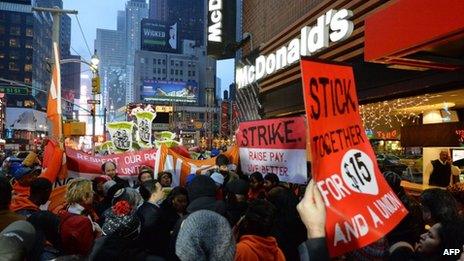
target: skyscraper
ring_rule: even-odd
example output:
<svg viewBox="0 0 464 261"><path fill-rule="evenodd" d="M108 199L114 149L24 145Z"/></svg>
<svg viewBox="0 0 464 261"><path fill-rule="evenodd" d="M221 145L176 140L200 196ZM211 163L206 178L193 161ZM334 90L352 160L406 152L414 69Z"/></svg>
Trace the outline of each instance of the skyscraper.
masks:
<svg viewBox="0 0 464 261"><path fill-rule="evenodd" d="M164 22L166 22L167 18L167 4L168 0L150 0L149 3L149 18L152 19L158 20Z"/></svg>
<svg viewBox="0 0 464 261"><path fill-rule="evenodd" d="M127 56L126 65L127 81L126 86L129 86L126 90L126 103L134 102L134 65L135 51L140 50L141 40L141 33L140 29L141 25L141 20L148 17L148 6L145 0L131 0L126 3L126 22L125 30L126 40L126 58Z"/></svg>
<svg viewBox="0 0 464 261"><path fill-rule="evenodd" d="M215 92L215 98L216 100L220 100L222 99L221 95L222 95L221 89L221 85L222 81L221 78L217 77L216 76Z"/></svg>
<svg viewBox="0 0 464 261"><path fill-rule="evenodd" d="M125 31L126 21L126 15L124 10L119 10L117 14L117 30L121 32L123 32Z"/></svg>

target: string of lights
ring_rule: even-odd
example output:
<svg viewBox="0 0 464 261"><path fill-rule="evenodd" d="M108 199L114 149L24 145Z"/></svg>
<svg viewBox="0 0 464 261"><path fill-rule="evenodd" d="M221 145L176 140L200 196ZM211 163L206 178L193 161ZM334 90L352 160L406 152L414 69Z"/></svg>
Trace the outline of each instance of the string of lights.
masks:
<svg viewBox="0 0 464 261"><path fill-rule="evenodd" d="M413 97L402 98L363 105L360 105L360 112L364 125L365 129L375 129L382 126L386 126L391 128L394 126L402 126L407 122L416 122L427 109L431 109L429 105L427 105L430 100L440 96L438 95L427 94ZM446 107L446 103L442 106Z"/></svg>

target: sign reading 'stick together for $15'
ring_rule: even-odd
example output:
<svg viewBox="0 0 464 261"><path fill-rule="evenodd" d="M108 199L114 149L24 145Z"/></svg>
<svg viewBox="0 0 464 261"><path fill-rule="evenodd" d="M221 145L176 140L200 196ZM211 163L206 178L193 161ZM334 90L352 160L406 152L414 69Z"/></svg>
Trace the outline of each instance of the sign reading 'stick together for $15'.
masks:
<svg viewBox="0 0 464 261"><path fill-rule="evenodd" d="M353 71L350 66L335 64L330 64L302 57L301 66L305 104L309 130L309 139L311 150L312 174L323 197L327 211L327 221L326 226L328 247L331 256L336 256L370 244L381 238L396 226L408 212L386 182L377 165L376 158L362 125L360 116Z"/></svg>

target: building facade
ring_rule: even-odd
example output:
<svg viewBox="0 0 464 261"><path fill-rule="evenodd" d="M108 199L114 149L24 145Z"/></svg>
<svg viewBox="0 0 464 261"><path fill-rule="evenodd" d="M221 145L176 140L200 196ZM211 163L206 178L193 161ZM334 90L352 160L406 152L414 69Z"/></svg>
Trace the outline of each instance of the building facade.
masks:
<svg viewBox="0 0 464 261"><path fill-rule="evenodd" d="M298 53L327 61L343 62L353 67L362 120L374 149L378 155L393 154L400 156L411 155L421 157L422 166L417 169L420 184L422 181L422 172L428 162L436 158L442 148L454 155L463 154L459 150L464 142L463 135L459 136L460 130L464 128L464 102L458 98L464 95L464 80L463 67L464 19L460 12L464 7L464 2L458 0L444 6L433 0L363 1L333 0L327 1L314 0L286 1L271 0L267 1L251 0L243 2L242 34L249 34L252 40L247 42L236 65L237 101L242 120L300 115L305 113L299 58L286 60L283 66L282 51L295 48L297 40L303 42ZM326 28L320 21L330 21L333 14L341 15L347 26L342 36L320 41L315 40L315 31L307 33L308 28ZM265 61L266 71L262 72L261 61ZM412 13L428 13L428 16L417 16ZM453 158L454 164L461 164L457 158ZM335 32L327 28L327 36ZM256 98L258 106L251 104Z"/></svg>
<svg viewBox="0 0 464 261"><path fill-rule="evenodd" d="M167 22L167 20L168 0L149 0L149 17L150 19L154 19L163 22Z"/></svg>

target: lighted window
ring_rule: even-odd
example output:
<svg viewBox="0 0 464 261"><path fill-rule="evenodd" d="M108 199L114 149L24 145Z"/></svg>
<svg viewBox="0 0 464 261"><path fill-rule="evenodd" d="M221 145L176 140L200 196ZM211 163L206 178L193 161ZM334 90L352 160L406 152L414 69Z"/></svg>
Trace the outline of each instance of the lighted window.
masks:
<svg viewBox="0 0 464 261"><path fill-rule="evenodd" d="M33 49L33 47L31 43L26 43L25 46L25 48L29 49Z"/></svg>
<svg viewBox="0 0 464 261"><path fill-rule="evenodd" d="M9 43L10 47L18 48L20 47L19 40L15 38L11 38L13 39L10 39Z"/></svg>
<svg viewBox="0 0 464 261"><path fill-rule="evenodd" d="M24 68L24 71L27 72L31 72L32 70L32 64L26 64Z"/></svg>
<svg viewBox="0 0 464 261"><path fill-rule="evenodd" d="M35 105L34 101L30 100L25 100L24 103L24 107L34 107L34 103Z"/></svg>
<svg viewBox="0 0 464 261"><path fill-rule="evenodd" d="M33 37L33 29L31 28L27 28L26 31L26 36L31 37Z"/></svg>
<svg viewBox="0 0 464 261"><path fill-rule="evenodd" d="M4 59L5 58L5 54L4 53L0 53L0 59Z"/></svg>

